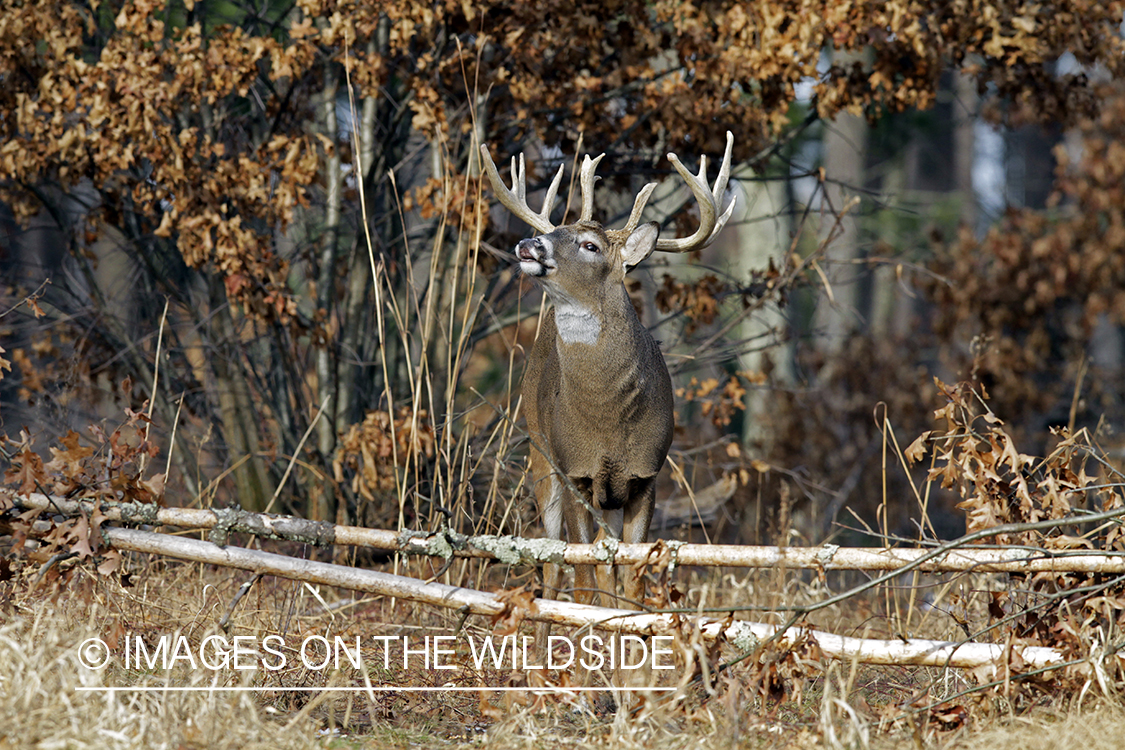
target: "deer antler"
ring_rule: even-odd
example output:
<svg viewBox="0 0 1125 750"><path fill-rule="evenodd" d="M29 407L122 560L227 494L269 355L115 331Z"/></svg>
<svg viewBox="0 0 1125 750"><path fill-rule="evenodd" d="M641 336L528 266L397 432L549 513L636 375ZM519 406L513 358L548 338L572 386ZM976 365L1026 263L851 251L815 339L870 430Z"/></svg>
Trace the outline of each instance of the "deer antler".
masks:
<svg viewBox="0 0 1125 750"><path fill-rule="evenodd" d="M580 221L592 221L594 205L594 187L596 179L595 173L598 165L605 155L604 153L592 160L587 153L584 157L580 172L581 204Z"/></svg>
<svg viewBox="0 0 1125 750"><path fill-rule="evenodd" d="M700 156L700 172L696 176L686 169L674 153L667 154L670 162L687 184L699 205L701 225L691 237L661 239L657 241L656 250L683 253L703 248L711 243L731 216L735 203L733 199L720 216L719 211L729 178L734 136L728 130L724 157L714 186L709 186L706 179L707 161L706 155ZM512 159L513 186L509 188L504 184L486 146L482 144L481 151L485 170L501 204L540 233L546 234L557 228L548 218L563 176L564 166L560 166L547 190L542 209L537 213L527 205L525 161L522 154ZM580 169L581 206L580 221L590 221L593 215L595 172L604 154L592 159L586 154ZM643 211L657 183L648 183L639 192L625 227L615 233L626 236L638 226Z"/></svg>
<svg viewBox="0 0 1125 750"><path fill-rule="evenodd" d="M522 153L517 158L513 156L511 168L513 183L512 188L508 188L500 176L486 145L480 145L484 169L500 202L514 215L542 234L551 233L556 227L549 218L563 174L563 164L559 169L548 188L541 211L536 213L528 205L526 195L526 175L524 157ZM586 211L585 182L583 182L583 211Z"/></svg>
<svg viewBox="0 0 1125 750"><path fill-rule="evenodd" d="M683 166L676 154L669 152L668 157L673 166L690 188L699 205L700 215L700 226L691 237L659 239L655 248L662 251L682 253L700 249L710 244L721 230L731 215L735 204L733 199L721 216L718 212L729 180L733 140L733 135L728 130L725 152L718 176L712 188L706 182L707 160L706 155L701 155L699 175L694 175ZM622 232L631 232L638 224L643 210L657 183L650 183L643 188L638 195L628 221Z"/></svg>

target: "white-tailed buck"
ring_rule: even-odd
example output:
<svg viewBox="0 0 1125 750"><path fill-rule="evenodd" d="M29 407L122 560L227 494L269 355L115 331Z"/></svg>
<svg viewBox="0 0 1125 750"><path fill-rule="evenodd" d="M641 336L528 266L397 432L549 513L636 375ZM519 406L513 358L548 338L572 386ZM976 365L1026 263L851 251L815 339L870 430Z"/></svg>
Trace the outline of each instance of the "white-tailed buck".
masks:
<svg viewBox="0 0 1125 750"><path fill-rule="evenodd" d="M546 192L542 209L537 213L528 206L524 156L512 160L513 188L505 186L485 146L481 147L485 171L501 203L538 234L515 247L522 272L539 280L552 303L529 357L523 383L523 401L531 444L531 477L547 535L562 540L564 517L571 542L592 543L604 536L591 512L621 511L621 540L627 543L645 542L654 509L656 477L666 459L673 430L673 395L670 377L659 346L639 320L624 286L625 274L655 251L688 252L704 247L715 238L731 214L733 204L720 211L729 176L733 136L727 132L726 152L713 187L706 182L707 157L701 157L699 175L691 174L672 153L668 159L690 188L699 206L700 226L689 238L661 239L657 222L640 224L641 213L657 183L647 184L637 196L630 217L622 230L606 229L592 219L596 167L605 154L592 160L585 155L580 171L581 209L578 222L558 227L549 220L564 170L561 166ZM609 566L597 566L597 584L591 566L576 566L574 596L578 602L597 603L599 590L614 598L616 591ZM643 583L638 576L624 576L625 604L634 609L642 599ZM559 581L559 566L544 565L544 597L555 598ZM549 625L538 632L539 649L545 648Z"/></svg>

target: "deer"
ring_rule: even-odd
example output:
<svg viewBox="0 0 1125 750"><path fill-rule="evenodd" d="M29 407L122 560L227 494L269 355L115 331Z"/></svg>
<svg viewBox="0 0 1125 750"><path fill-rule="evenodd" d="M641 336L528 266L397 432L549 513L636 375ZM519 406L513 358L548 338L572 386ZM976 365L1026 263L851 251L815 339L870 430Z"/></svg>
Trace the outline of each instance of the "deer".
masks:
<svg viewBox="0 0 1125 750"><path fill-rule="evenodd" d="M596 168L605 155L583 157L579 178L582 205L576 223L557 226L549 219L565 169L561 165L546 191L542 208L537 213L528 206L524 154L511 161L512 188L503 183L486 145L481 146L483 168L500 203L537 234L518 243L514 251L522 273L538 281L551 303L526 363L521 396L530 442L531 484L547 537L563 541L564 520L571 543L597 544L607 537L606 514L620 514L619 542L645 543L654 511L656 482L672 442L674 413L672 381L661 350L634 310L624 283L626 274L655 252L688 253L713 243L734 209L734 200L719 213L729 177L733 135L727 132L725 153L715 183L707 185L707 156L701 156L698 175L691 173L673 152L667 158L690 189L699 207L699 226L692 236L661 239L659 223L639 221L657 182L646 184L638 193L624 228L610 229L593 220ZM581 604L598 604L602 594L617 598L612 566L576 565L574 599ZM641 607L644 583L639 575L623 576L624 601L631 610ZM554 600L559 592L560 566L553 563L543 564L543 597ZM550 624L541 622L534 641L541 655L547 647Z"/></svg>

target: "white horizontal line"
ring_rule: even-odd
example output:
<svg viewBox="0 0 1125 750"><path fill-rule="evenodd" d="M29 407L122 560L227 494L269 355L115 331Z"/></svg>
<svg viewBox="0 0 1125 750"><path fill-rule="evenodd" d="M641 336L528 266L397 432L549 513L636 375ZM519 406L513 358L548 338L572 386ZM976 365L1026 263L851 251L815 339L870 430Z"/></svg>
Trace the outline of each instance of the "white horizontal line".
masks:
<svg viewBox="0 0 1125 750"><path fill-rule="evenodd" d="M262 692L269 691L292 692L376 692L383 693L406 692L528 692L539 694L546 693L609 692L635 692L640 691L673 692L678 688L668 687L462 687L451 686L431 687L404 686L356 687L295 687L291 686L235 687L165 687L138 686L134 687L76 687L75 691L86 692Z"/></svg>

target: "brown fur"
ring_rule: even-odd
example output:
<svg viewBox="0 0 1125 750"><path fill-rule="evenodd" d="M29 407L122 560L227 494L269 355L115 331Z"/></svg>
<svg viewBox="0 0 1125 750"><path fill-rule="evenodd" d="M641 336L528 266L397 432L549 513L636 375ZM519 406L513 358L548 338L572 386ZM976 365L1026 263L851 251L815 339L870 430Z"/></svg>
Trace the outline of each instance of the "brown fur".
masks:
<svg viewBox="0 0 1125 750"><path fill-rule="evenodd" d="M522 389L531 445L531 468L536 496L549 534L561 538L561 528L553 527L549 505L555 491L572 542L593 543L602 535L587 508L623 511L622 542L645 542L655 503L655 479L663 464L672 438L673 404L671 381L659 347L639 320L623 285L627 265L635 265L650 253L658 232L654 223L637 229L632 243L625 237L612 237L594 222L580 222L520 244L540 242L551 245L552 271L538 276L555 305L547 314L528 361ZM598 603L598 592L617 597L610 566L598 566L596 580L591 566L575 566L575 600L585 603ZM601 326L596 343L566 341L560 333L556 311L560 307L588 311ZM644 593L641 579L627 575L624 584L625 604L634 609ZM547 563L544 569L545 597L554 598L559 583L559 566ZM603 252L579 257L579 239L595 237ZM541 627L538 640L543 648L550 626Z"/></svg>
<svg viewBox="0 0 1125 750"><path fill-rule="evenodd" d="M652 223L637 226L656 182L640 189L624 230L607 230L592 220L596 169L603 156L584 158L578 177L582 196L579 222L558 228L549 219L564 173L561 165L547 188L541 210L533 211L527 203L526 165L522 156L512 160L512 187L504 184L486 145L480 145L482 166L502 205L543 235L521 241L516 247L522 270L540 280L553 303L528 360L523 392L530 439L533 486L548 536L562 539L564 517L571 541L590 543L602 535L591 512L604 517L604 511L622 511L624 543L645 542L654 509L656 476L665 461L672 435L673 403L670 377L659 348L637 318L623 286L626 271L657 249L681 254L708 246L730 217L734 201L720 214L720 206L729 178L734 136L728 131L725 151L714 186L708 185L705 156L696 175L688 171L673 153L668 158L699 204L700 225L690 237L659 240L659 225ZM595 604L603 594L616 599L616 586L608 566L598 566L596 587L590 566L576 566L575 599ZM644 583L636 576L625 577L625 602L631 606L641 603ZM559 578L558 565L544 565L545 597L556 597ZM549 625L543 624L537 638L541 654L547 643Z"/></svg>

